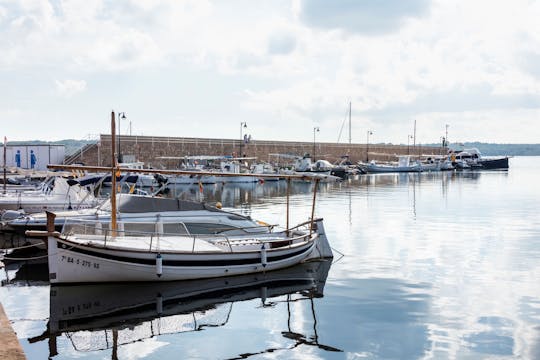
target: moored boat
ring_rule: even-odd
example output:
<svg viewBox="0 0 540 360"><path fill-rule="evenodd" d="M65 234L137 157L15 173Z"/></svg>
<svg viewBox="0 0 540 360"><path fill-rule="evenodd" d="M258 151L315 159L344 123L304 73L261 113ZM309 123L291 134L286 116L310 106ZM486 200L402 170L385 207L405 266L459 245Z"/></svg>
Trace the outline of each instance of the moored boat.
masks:
<svg viewBox="0 0 540 360"><path fill-rule="evenodd" d="M465 149L456 153L457 152L451 152L449 157L456 168L461 170L465 169L478 170L507 170L509 167L509 156L483 156L477 148L472 148L470 149Z"/></svg>
<svg viewBox="0 0 540 360"><path fill-rule="evenodd" d="M419 172L423 171L421 164L417 163L410 163L410 156L398 156L398 164L379 164L374 161L367 164L360 164L361 168L367 173L385 173L408 172Z"/></svg>
<svg viewBox="0 0 540 360"><path fill-rule="evenodd" d="M60 283L127 282L138 281L169 281L219 277L255 273L283 269L313 258L329 258L333 256L325 234L321 218L284 231L256 234L227 236L223 235L194 236L163 232L163 223L155 223L155 232L125 231L110 229L104 230L99 222L77 222L65 225L62 233L49 232L47 241L50 283ZM300 230L301 226L309 226L308 230ZM49 212L50 220L54 216Z"/></svg>
<svg viewBox="0 0 540 360"><path fill-rule="evenodd" d="M205 203L200 202L152 196L129 194L116 194L117 221L123 226L124 222L130 224L145 223L162 221L166 229L170 226L176 226L177 231L182 230L188 234L210 234L215 233L238 234L264 232L268 232L268 225L254 220L246 216L223 210ZM55 230L60 231L65 223L70 221L89 220L100 222L103 228L107 228L111 220L111 200L109 199L97 207L88 209L61 211L56 213L55 222ZM19 232L23 232L27 230L46 230L47 216L45 212L34 214L23 214L17 218L5 221L6 225L3 230L13 230ZM183 224L181 228L177 228L179 224Z"/></svg>

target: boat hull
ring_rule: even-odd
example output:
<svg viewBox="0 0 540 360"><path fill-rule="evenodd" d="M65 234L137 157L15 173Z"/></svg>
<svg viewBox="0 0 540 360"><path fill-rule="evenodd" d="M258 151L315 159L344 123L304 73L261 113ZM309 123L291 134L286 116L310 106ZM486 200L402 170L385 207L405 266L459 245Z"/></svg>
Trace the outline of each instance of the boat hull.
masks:
<svg viewBox="0 0 540 360"><path fill-rule="evenodd" d="M368 173L388 173L411 172L422 172L422 167L420 166L401 167L397 166L389 166L371 165L372 164L368 165L363 169Z"/></svg>
<svg viewBox="0 0 540 360"><path fill-rule="evenodd" d="M258 251L231 253L227 252L223 253L196 254L192 253L161 253L161 265L157 264L158 253L152 252L117 250L109 248L93 248L50 236L48 240L49 264L49 274L50 282L54 284L59 283L125 282L140 281L170 281L221 277L277 270L292 266L301 262L309 257L315 248L316 241L312 240L300 246L284 249L268 250L265 257Z"/></svg>
<svg viewBox="0 0 540 360"><path fill-rule="evenodd" d="M509 160L508 156L503 158L489 159L483 159L479 161L479 165L480 164L482 169L492 170L496 170L498 169L502 170L510 168L509 167Z"/></svg>

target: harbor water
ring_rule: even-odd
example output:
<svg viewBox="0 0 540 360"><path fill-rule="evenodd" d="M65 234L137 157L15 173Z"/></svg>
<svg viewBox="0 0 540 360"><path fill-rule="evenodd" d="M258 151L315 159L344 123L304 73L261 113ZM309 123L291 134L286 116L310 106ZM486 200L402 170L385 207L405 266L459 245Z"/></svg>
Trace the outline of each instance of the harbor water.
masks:
<svg viewBox="0 0 540 360"><path fill-rule="evenodd" d="M134 284L49 286L46 262L41 259L10 265L1 271L0 299L28 359L274 359L540 359L540 157L511 157L509 171L478 171L361 175L336 184L319 184L315 212L317 217L323 217L327 234L335 256L332 262L310 264L279 273L221 280L217 282L201 281L164 284ZM221 202L224 207L271 224L285 225L286 201L286 181L264 183L212 185L175 187L169 195L189 199L201 199L210 203ZM311 215L312 183L292 183L290 191L290 224L305 221ZM2 234L7 243L18 241L10 234Z"/></svg>

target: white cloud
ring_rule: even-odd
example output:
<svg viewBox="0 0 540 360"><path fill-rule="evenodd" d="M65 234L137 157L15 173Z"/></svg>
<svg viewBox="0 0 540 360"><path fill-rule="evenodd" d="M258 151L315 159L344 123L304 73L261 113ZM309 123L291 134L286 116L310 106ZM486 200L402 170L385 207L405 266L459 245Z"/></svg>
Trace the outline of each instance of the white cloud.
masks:
<svg viewBox="0 0 540 360"><path fill-rule="evenodd" d="M68 79L63 81L55 80L56 89L59 94L64 97L71 97L86 90L86 81L82 80L76 80Z"/></svg>
<svg viewBox="0 0 540 360"><path fill-rule="evenodd" d="M202 78L208 87L219 85L234 101L221 110L200 108L197 120L213 119L213 112L226 113L227 118L254 116L273 122L277 113L283 121L282 128L297 120L299 130L290 136L299 136L301 125L318 123L339 128L344 107L351 100L357 116L357 128L378 127L381 141L396 141L404 136L381 129L399 128L401 122L435 113L462 119L465 113L473 111L481 117L500 111L510 112L539 108L536 99L540 93L540 78L538 70L540 41L540 3L518 0L512 3L505 1L386 0L375 4L362 1L323 2L318 0L263 1L255 3L241 0L231 2L162 0L155 2L132 0L120 2L74 0L58 2L40 0L13 2L0 0L0 49L0 74L47 74L56 79L85 79L97 87L88 99L101 105L118 102L121 95L113 91L122 86L129 88L121 105L125 110L139 106L141 102L127 96L136 92L144 98L174 99L171 93L181 92L187 94L187 103L221 103L221 99L193 92L187 79ZM57 89L63 96L85 90L85 86L58 81ZM42 94L22 76L10 88L19 88L20 93ZM186 117L173 101L169 104L160 104L161 116L174 112L176 117ZM532 140L530 132L524 131L517 138ZM270 139L282 136L271 131L265 133ZM215 124L223 127L219 133L226 134L227 125ZM182 74L173 81L169 74Z"/></svg>

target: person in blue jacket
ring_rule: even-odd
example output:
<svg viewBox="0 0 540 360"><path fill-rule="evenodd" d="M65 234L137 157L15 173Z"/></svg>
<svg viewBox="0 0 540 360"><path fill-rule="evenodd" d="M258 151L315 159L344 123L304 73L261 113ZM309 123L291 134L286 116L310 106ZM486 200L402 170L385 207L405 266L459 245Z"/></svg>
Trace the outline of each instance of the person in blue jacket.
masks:
<svg viewBox="0 0 540 360"><path fill-rule="evenodd" d="M15 162L17 167L20 168L21 166L21 155L20 150L17 150L16 154L15 155Z"/></svg>
<svg viewBox="0 0 540 360"><path fill-rule="evenodd" d="M33 150L31 150L30 155L30 159L31 169L34 169L36 164L36 156Z"/></svg>

